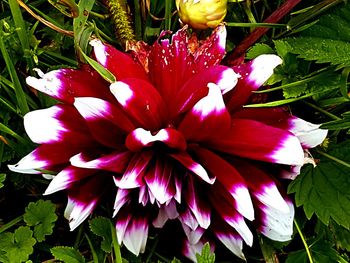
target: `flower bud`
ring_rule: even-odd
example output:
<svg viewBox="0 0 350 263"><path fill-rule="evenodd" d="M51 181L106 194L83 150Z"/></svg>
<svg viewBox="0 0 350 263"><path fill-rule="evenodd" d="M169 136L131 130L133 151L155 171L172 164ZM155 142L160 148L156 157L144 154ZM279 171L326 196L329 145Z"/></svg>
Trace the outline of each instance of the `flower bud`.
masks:
<svg viewBox="0 0 350 263"><path fill-rule="evenodd" d="M197 29L215 28L222 22L226 14L227 10L227 0L176 0L176 3L180 18L183 23L188 24L194 28Z"/></svg>

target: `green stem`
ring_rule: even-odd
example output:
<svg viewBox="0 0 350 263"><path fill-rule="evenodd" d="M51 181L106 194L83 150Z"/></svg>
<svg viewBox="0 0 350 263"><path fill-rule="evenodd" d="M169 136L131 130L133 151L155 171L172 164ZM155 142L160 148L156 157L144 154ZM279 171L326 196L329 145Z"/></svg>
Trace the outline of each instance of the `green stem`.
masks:
<svg viewBox="0 0 350 263"><path fill-rule="evenodd" d="M116 234L116 230L112 224L109 226L111 226L112 240L113 247L116 260L116 263L122 263L122 257L121 255L119 243L118 243Z"/></svg>
<svg viewBox="0 0 350 263"><path fill-rule="evenodd" d="M335 120L341 120L341 118L325 110L318 106L308 102L304 101L303 102L303 103L318 111L331 118Z"/></svg>
<svg viewBox="0 0 350 263"><path fill-rule="evenodd" d="M232 27L261 27L278 28L286 28L287 25L286 24L282 24L266 23L245 23L233 22L229 22L225 24L227 25L225 26Z"/></svg>
<svg viewBox="0 0 350 263"><path fill-rule="evenodd" d="M74 248L78 248L81 241L82 236L83 232L83 225L80 225L78 229L78 231L74 244Z"/></svg>
<svg viewBox="0 0 350 263"><path fill-rule="evenodd" d="M135 27L135 33L137 41L142 39L142 29L141 12L140 1L138 0L134 0L134 13L135 21L134 19Z"/></svg>
<svg viewBox="0 0 350 263"><path fill-rule="evenodd" d="M85 234L85 238L87 239L91 252L93 258L93 262L96 263L98 263L98 257L96 252L90 239L87 234Z"/></svg>
<svg viewBox="0 0 350 263"><path fill-rule="evenodd" d="M12 227L23 220L23 215L20 216L7 223L0 227L0 233L1 233Z"/></svg>
<svg viewBox="0 0 350 263"><path fill-rule="evenodd" d="M325 157L338 163L348 168L350 168L350 164L349 163L337 158L338 157L335 157L320 150L316 150L317 152Z"/></svg>
<svg viewBox="0 0 350 263"><path fill-rule="evenodd" d="M172 0L165 0L165 30L170 30L171 28L171 24L172 10L171 12L172 4Z"/></svg>
<svg viewBox="0 0 350 263"><path fill-rule="evenodd" d="M294 223L299 234L304 245L308 258L310 263L313 263L313 261L312 257L311 252L304 236L296 220L294 218Z"/></svg>

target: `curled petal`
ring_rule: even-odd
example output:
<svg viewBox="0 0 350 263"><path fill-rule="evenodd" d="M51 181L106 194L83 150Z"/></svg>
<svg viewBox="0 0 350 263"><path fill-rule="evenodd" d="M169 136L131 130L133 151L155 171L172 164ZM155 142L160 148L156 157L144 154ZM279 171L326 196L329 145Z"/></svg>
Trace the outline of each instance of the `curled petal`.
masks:
<svg viewBox="0 0 350 263"><path fill-rule="evenodd" d="M89 42L92 47L93 47L94 55L96 59L100 64L106 68L115 76L117 80L122 80L126 78L138 78L146 80L148 79L145 71L140 64L135 61L128 55L118 50L111 45L102 43L99 39L95 39Z"/></svg>
<svg viewBox="0 0 350 263"><path fill-rule="evenodd" d="M108 180L106 176L101 174L100 176L93 176L83 183L74 185L68 192L68 202L64 214L67 219L68 219L71 231L78 227L91 213L96 206L102 195L106 189L105 180Z"/></svg>
<svg viewBox="0 0 350 263"><path fill-rule="evenodd" d="M169 204L162 205L159 210L157 218L153 221L153 226L157 228L162 228L169 218L170 219L174 219L178 217L179 215L177 211L175 202L173 200L169 202Z"/></svg>
<svg viewBox="0 0 350 263"><path fill-rule="evenodd" d="M58 100L69 104L73 103L75 97L95 97L109 100L113 98L109 93L108 86L107 84L97 73L90 70L63 69L59 69L41 75L41 78L38 79L34 77L27 77L26 81L28 85Z"/></svg>
<svg viewBox="0 0 350 263"><path fill-rule="evenodd" d="M126 152L114 152L110 154L91 160L86 158L82 152L78 154L73 156L70 160L71 165L82 168L87 169L95 169L109 171L117 173L123 173L125 170L129 162L133 155L134 154L128 151Z"/></svg>
<svg viewBox="0 0 350 263"><path fill-rule="evenodd" d="M159 129L164 121L166 108L162 98L154 87L148 82L143 80L137 79L124 79L123 81L119 81L111 84L110 89L112 93L129 116L138 123L145 129L154 131Z"/></svg>
<svg viewBox="0 0 350 263"><path fill-rule="evenodd" d="M231 123L231 118L225 106L222 96L221 92L220 87L212 83L208 84L209 91L208 95L197 102L191 110L185 116L183 120L178 127L179 131L183 134L186 139L190 141L199 141L204 140L210 138L217 137L225 133L230 129ZM221 129L217 129L218 126Z"/></svg>
<svg viewBox="0 0 350 263"><path fill-rule="evenodd" d="M201 240L197 242L199 243L193 244L192 244L187 240L185 240L183 246L182 253L193 262L197 262L197 259L196 254L201 254L201 252L205 243ZM214 243L209 243L211 252L214 253L215 248L213 244Z"/></svg>
<svg viewBox="0 0 350 263"><path fill-rule="evenodd" d="M233 112L240 108L247 102L253 91L258 90L273 73L273 69L282 63L282 59L276 55L268 54L266 55L261 55L256 58L248 63L233 67L234 71L242 77L238 81L236 87L224 98L227 102L226 104L230 112Z"/></svg>
<svg viewBox="0 0 350 263"><path fill-rule="evenodd" d="M66 189L69 189L73 184L75 182L79 181L92 175L96 172L95 170L91 170L83 169L72 166L68 166L60 172L55 176L53 178L46 190L44 194L45 195L51 194L58 191Z"/></svg>
<svg viewBox="0 0 350 263"><path fill-rule="evenodd" d="M131 200L130 191L131 190L125 189L118 188L117 193L114 205L114 210L113 217L115 217L123 206Z"/></svg>
<svg viewBox="0 0 350 263"><path fill-rule="evenodd" d="M269 126L262 123L250 120L236 119L232 119L233 124L230 131L225 136L218 138L214 141L210 142L210 147L215 149L221 151L242 157L269 162L290 165L302 165L304 161L304 153L298 138L290 132Z"/></svg>
<svg viewBox="0 0 350 263"><path fill-rule="evenodd" d="M132 151L139 151L146 147L152 146L156 142L161 142L168 146L169 148L184 151L186 148L186 142L181 133L174 129L168 128L162 129L155 134L153 134L149 131L147 131L142 128L138 128L131 132L127 137L125 144L128 149Z"/></svg>

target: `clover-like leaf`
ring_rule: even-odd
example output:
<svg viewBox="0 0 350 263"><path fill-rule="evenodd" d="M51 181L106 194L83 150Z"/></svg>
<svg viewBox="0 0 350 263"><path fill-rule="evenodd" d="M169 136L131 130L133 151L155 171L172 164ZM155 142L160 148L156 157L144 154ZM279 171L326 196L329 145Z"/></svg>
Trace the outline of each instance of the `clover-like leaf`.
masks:
<svg viewBox="0 0 350 263"><path fill-rule="evenodd" d="M112 250L112 238L111 227L111 223L109 219L104 217L98 217L93 219L89 222L89 223L91 231L96 235L102 237L101 245L101 249L109 254Z"/></svg>
<svg viewBox="0 0 350 263"><path fill-rule="evenodd" d="M200 256L198 253L196 254L197 262L200 263L214 263L215 261L215 254L211 252L209 243L207 243L203 246Z"/></svg>
<svg viewBox="0 0 350 263"><path fill-rule="evenodd" d="M85 263L85 259L81 254L81 253L74 248L73 247L57 246L58 247L53 247L51 250L52 255L56 258L55 259L62 261L66 263Z"/></svg>
<svg viewBox="0 0 350 263"><path fill-rule="evenodd" d="M55 221L57 220L57 216L55 213L56 206L50 201L39 200L36 203L32 202L26 207L24 216L24 220L28 226L34 226L34 235L36 239L40 242L45 240L45 236L52 234Z"/></svg>
<svg viewBox="0 0 350 263"><path fill-rule="evenodd" d="M0 251L5 252L0 254L1 262L10 263L24 262L28 260L29 256L33 253L33 247L37 241L33 237L33 231L27 226L22 226L16 229L14 233L6 232L0 235Z"/></svg>
<svg viewBox="0 0 350 263"><path fill-rule="evenodd" d="M295 193L295 201L297 206L303 206L306 216L310 219L314 213L324 224L328 225L331 217L338 224L350 230L350 169L342 163L350 162L350 141L345 142L334 146L335 147L326 154L333 159L339 160L337 161L332 160L328 157L321 157L320 162L315 168L311 165L306 166L298 177L289 185L288 192L291 193Z"/></svg>

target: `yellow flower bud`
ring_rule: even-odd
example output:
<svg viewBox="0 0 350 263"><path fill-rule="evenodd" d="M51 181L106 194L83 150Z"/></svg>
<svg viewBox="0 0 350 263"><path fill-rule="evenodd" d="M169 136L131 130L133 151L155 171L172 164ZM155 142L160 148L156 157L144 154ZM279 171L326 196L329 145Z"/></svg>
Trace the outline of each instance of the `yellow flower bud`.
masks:
<svg viewBox="0 0 350 263"><path fill-rule="evenodd" d="M222 22L226 14L227 10L227 0L176 0L176 3L180 19L183 23L188 24L194 28L197 29L215 28Z"/></svg>

